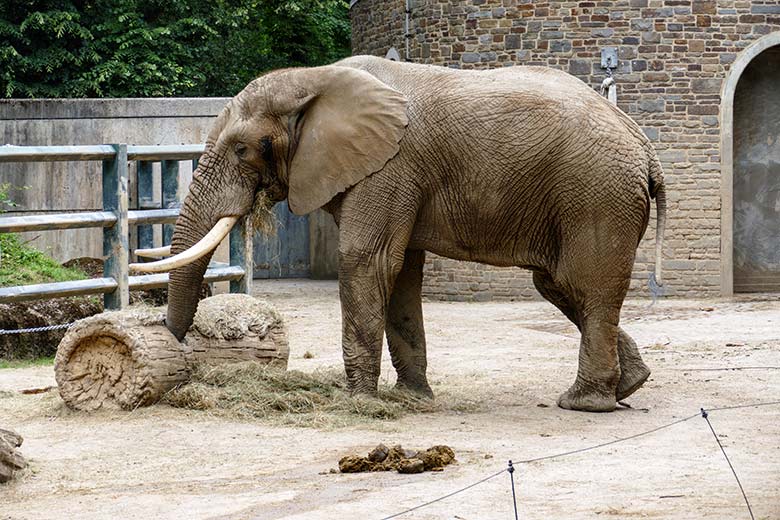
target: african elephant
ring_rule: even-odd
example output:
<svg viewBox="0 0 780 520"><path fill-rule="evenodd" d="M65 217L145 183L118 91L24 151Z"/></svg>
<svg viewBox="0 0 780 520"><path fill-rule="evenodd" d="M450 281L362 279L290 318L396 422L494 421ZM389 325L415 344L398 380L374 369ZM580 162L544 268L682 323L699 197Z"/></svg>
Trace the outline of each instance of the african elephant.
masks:
<svg viewBox="0 0 780 520"><path fill-rule="evenodd" d="M629 285L636 250L648 224L651 198L657 198L656 276L660 284L660 256L666 209L663 176L654 148L635 123L578 79L556 70L539 67L517 67L486 71L466 71L357 56L327 66L278 70L259 77L231 100L216 120L176 224L170 251L177 256L141 267L148 271L175 267L170 278L167 326L181 340L191 323L201 282L215 242L201 239L209 233L220 240L235 220L263 204L287 199L292 212L302 215L323 207L339 225L339 273L343 355L349 387L353 392L376 392L384 332L400 386L431 395L426 376L426 346L421 305L421 286L425 251L455 259L531 269L535 287L582 331L577 378L557 403L565 409L608 411L642 385L650 374L633 341L619 326L620 310Z"/></svg>

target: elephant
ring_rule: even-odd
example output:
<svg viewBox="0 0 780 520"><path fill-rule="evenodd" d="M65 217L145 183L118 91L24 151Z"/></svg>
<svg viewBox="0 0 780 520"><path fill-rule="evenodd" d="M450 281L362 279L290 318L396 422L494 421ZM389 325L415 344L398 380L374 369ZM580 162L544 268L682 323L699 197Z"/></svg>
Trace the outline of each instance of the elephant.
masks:
<svg viewBox="0 0 780 520"><path fill-rule="evenodd" d="M342 348L348 387L353 393L376 393L385 333L399 386L432 396L428 380L421 293L425 251L453 259L530 269L538 292L559 309L582 332L576 380L557 402L564 409L605 412L641 387L650 374L632 338L619 325L621 307L628 290L637 248L648 226L652 198L656 200L655 278L660 285L662 241L666 214L666 193L662 170L652 144L633 120L577 78L555 69L529 66L477 71L392 61L372 56L354 56L326 66L274 70L254 80L225 106L208 135L204 152L178 216L168 259L132 266L149 272L171 270L166 325L177 338L183 338L196 311L198 291L213 249L235 221L265 205L287 200L291 211L300 216L321 208L332 215L339 228L339 294L342 311Z"/></svg>

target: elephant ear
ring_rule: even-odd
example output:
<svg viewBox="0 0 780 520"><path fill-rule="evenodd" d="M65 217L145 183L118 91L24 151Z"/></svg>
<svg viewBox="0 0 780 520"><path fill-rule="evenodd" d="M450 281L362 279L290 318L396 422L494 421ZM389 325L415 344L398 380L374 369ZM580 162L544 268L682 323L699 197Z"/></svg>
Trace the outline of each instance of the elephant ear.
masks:
<svg viewBox="0 0 780 520"><path fill-rule="evenodd" d="M297 113L291 117L291 157L288 173L288 201L290 209L297 215L303 215L323 206L336 195L383 168L386 163L397 154L408 121L406 113L407 101L406 97L365 71L342 66L326 66L314 68L289 70L286 74L299 75L295 82L299 87Z"/></svg>

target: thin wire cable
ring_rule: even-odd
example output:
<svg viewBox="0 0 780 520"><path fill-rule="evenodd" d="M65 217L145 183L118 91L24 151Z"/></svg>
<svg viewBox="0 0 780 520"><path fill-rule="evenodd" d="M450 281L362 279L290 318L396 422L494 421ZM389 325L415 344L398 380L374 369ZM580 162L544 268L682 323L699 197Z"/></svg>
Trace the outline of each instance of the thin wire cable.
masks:
<svg viewBox="0 0 780 520"><path fill-rule="evenodd" d="M750 503L735 470L733 466L708 417L708 412L702 408L700 413L707 423L731 470L742 494L746 504L751 520L755 520Z"/></svg>
<svg viewBox="0 0 780 520"><path fill-rule="evenodd" d="M516 464L522 464L566 456L591 450L632 439L658 431L691 419L700 415L698 413L691 416L666 424L645 432L603 443L593 446L565 452L553 455L518 461ZM453 496L487 481L507 471L507 468L486 477L470 485L452 492L448 494L417 506L383 518L380 520L388 520L405 514L427 506Z"/></svg>
<svg viewBox="0 0 780 520"><path fill-rule="evenodd" d="M720 407L708 408L707 410L711 412L714 411L732 410L735 409L747 408L765 406L772 405L776 405L780 404L780 400L776 401L762 402L743 405L728 406L724 407Z"/></svg>
<svg viewBox="0 0 780 520"><path fill-rule="evenodd" d="M0 330L0 335L24 334L25 333L36 333L68 328L74 323L69 323L65 324L61 324L39 327L35 327L31 328Z"/></svg>
<svg viewBox="0 0 780 520"><path fill-rule="evenodd" d="M504 473L507 470L503 469L502 470L486 477L463 488L457 490L448 494L411 508L382 518L381 520L389 520L422 508L435 503L441 501L474 487L498 476Z"/></svg>
<svg viewBox="0 0 780 520"><path fill-rule="evenodd" d="M664 424L650 430L596 445L551 455L518 461L514 464L524 464L568 456L597 449L647 435L661 430L690 420L701 415L701 413L697 413L690 416L682 418L672 422ZM389 520L422 508L437 502L444 500L494 478L503 473L506 469L501 470L463 488L459 489L441 497L437 498L414 507L382 518L381 520ZM710 411L718 411L780 404L780 401L770 401L741 405L715 408L711 408Z"/></svg>
<svg viewBox="0 0 780 520"><path fill-rule="evenodd" d="M518 461L517 463L524 464L557 458L585 452L597 449L622 442L644 436L687 421L699 416L699 413L668 423L647 431L639 433L626 437L617 439L592 446L569 451L556 454Z"/></svg>

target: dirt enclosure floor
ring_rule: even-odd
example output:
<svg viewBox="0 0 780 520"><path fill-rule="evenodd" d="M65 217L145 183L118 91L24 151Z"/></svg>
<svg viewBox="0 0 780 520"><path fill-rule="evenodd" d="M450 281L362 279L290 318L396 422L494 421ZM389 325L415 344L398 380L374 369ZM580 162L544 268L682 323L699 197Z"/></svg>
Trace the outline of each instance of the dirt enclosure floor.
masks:
<svg viewBox="0 0 780 520"><path fill-rule="evenodd" d="M63 413L56 392L22 396L18 390L54 385L53 367L0 370L0 427L17 430L25 439L22 452L32 465L17 481L0 488L0 519L136 519L177 518L200 519L379 519L464 487L506 467L506 461L529 459L594 445L637 433L695 414L699 409L780 400L780 301L775 297L696 301L663 300L650 309L644 299L626 302L621 324L636 340L653 374L645 387L626 400L631 406L606 415L558 410L555 399L575 378L578 347L578 332L548 303L425 303L430 375L436 393L456 388L477 403L477 412L447 411L324 429L284 426L255 420L235 421L200 412L157 406L128 413ZM741 493L704 419L697 417L647 436L566 457L519 465L516 472L519 516L524 519L661 518L666 519L749 519ZM711 412L709 417L733 463L758 519L780 519L780 405ZM290 327L291 368L305 371L341 366L339 305L334 282L260 282L258 295L268 297L282 312ZM364 454L379 443L422 448L444 443L454 449L458 461L439 472L405 475L394 473L329 474L344 454ZM420 519L508 519L513 517L508 473L500 475L467 491L399 518ZM385 350L381 379L392 382L394 374Z"/></svg>

